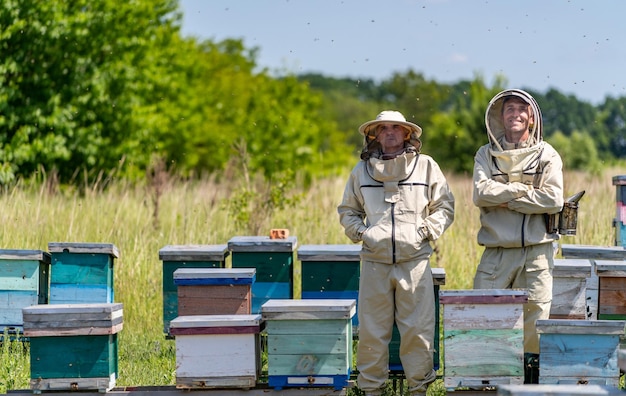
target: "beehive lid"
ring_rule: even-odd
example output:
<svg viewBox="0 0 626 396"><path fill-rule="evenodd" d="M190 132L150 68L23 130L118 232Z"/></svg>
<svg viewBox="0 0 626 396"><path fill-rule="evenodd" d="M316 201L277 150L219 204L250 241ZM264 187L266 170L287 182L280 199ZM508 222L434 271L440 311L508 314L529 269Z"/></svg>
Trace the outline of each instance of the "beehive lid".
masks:
<svg viewBox="0 0 626 396"><path fill-rule="evenodd" d="M0 259L5 260L34 260L49 264L51 261L51 257L49 253L39 250L18 250L4 249L0 249Z"/></svg>
<svg viewBox="0 0 626 396"><path fill-rule="evenodd" d="M261 312L264 320L300 320L323 319L351 319L356 312L356 300L352 299L303 299L299 300L289 299L270 299L262 305Z"/></svg>
<svg viewBox="0 0 626 396"><path fill-rule="evenodd" d="M434 285L445 285L446 276L445 269L443 268L431 268L432 276Z"/></svg>
<svg viewBox="0 0 626 396"><path fill-rule="evenodd" d="M114 334L122 329L123 319L123 303L90 303L88 304L46 304L29 306L22 308L25 336L66 335L81 335Z"/></svg>
<svg viewBox="0 0 626 396"><path fill-rule="evenodd" d="M553 276L558 277L586 278L591 276L591 271L592 267L590 261L586 259L555 259L554 262Z"/></svg>
<svg viewBox="0 0 626 396"><path fill-rule="evenodd" d="M443 304L522 304L528 302L528 293L524 290L498 289L473 289L469 290L450 290L440 291L440 303Z"/></svg>
<svg viewBox="0 0 626 396"><path fill-rule="evenodd" d="M255 280L256 272L256 268L181 268L174 271L173 277L175 285L204 285L227 284L252 284Z"/></svg>
<svg viewBox="0 0 626 396"><path fill-rule="evenodd" d="M297 252L299 261L340 261L359 262L360 260L361 244L323 244L321 245L303 245L298 248Z"/></svg>
<svg viewBox="0 0 626 396"><path fill-rule="evenodd" d="M623 335L626 325L626 321L608 320L580 320L558 319L550 319L548 320L537 320L536 324L537 332L541 334L572 334L617 335Z"/></svg>
<svg viewBox="0 0 626 396"><path fill-rule="evenodd" d="M189 335L228 334L257 334L261 331L263 322L260 314L234 314L232 315L203 315L179 316L170 322L170 334L174 336Z"/></svg>
<svg viewBox="0 0 626 396"><path fill-rule="evenodd" d="M596 260L596 272L599 277L626 277L626 261L622 260Z"/></svg>
<svg viewBox="0 0 626 396"><path fill-rule="evenodd" d="M119 252L116 246L110 243L78 243L70 242L72 243L60 242L50 242L48 245L49 252L54 253L60 253L64 252L75 253L107 254L116 258L119 257Z"/></svg>
<svg viewBox="0 0 626 396"><path fill-rule="evenodd" d="M226 244L220 244L216 245L168 245L159 250L159 259L163 261L223 261L230 253Z"/></svg>
<svg viewBox="0 0 626 396"><path fill-rule="evenodd" d="M293 252L297 246L297 237L291 236L284 239L272 239L267 236L239 236L231 238L228 242L228 249L232 252Z"/></svg>

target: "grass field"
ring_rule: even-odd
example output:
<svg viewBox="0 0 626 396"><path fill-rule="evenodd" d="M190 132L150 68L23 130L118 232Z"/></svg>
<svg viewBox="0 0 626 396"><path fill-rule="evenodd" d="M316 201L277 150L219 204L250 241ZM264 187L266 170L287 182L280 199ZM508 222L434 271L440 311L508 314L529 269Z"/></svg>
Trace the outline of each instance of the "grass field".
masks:
<svg viewBox="0 0 626 396"><path fill-rule="evenodd" d="M115 301L124 303L124 328L119 337L119 372L118 385L171 385L175 383L175 354L174 341L165 339L162 333L162 277L158 251L168 244L223 244L234 236L250 235L246 229L238 227L233 215L244 211L240 201L232 199L232 192L241 186L224 182L218 183L210 179L201 182L185 183L164 179L157 184L141 187L112 183L104 192L97 188L81 193L68 189L56 189L44 184L36 188L19 186L0 193L0 249L38 249L47 251L49 242L78 242L113 243L121 253L115 264ZM336 207L340 201L345 181L344 176L315 183L306 191L292 190L301 198L285 209L274 208L269 214L251 212L251 216L266 217L258 235L269 234L269 228L288 228L301 244L350 244L338 222ZM443 289L469 289L482 250L475 241L479 226L478 213L473 203L470 177L449 176L449 181L456 198L455 223L436 244L432 265L446 269L446 284ZM586 193L580 204L577 236L563 237L562 244L615 245L615 228L611 225L616 216L615 187L612 183L612 176L626 174L626 168L612 168L600 174L565 173L566 197L584 189ZM0 349L0 394L12 389L27 389L30 375L28 349L19 343L5 342ZM440 393L436 385L430 394ZM296 261L296 285L299 266Z"/></svg>

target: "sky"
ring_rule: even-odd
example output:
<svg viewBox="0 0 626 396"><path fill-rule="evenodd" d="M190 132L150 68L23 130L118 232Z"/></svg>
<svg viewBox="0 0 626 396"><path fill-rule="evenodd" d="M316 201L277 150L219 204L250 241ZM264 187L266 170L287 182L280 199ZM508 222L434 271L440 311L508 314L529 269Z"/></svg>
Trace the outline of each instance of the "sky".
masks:
<svg viewBox="0 0 626 396"><path fill-rule="evenodd" d="M318 73L331 77L383 80L411 70L439 83L454 83L479 77L490 87L499 75L505 78L505 88L529 88L545 93L550 87L596 105L602 103L607 96L618 97L626 96L626 1L620 0L277 0L179 0L183 13L182 34L187 36L218 41L229 38L242 40L245 48L258 48L256 64L274 74L295 73Z"/></svg>

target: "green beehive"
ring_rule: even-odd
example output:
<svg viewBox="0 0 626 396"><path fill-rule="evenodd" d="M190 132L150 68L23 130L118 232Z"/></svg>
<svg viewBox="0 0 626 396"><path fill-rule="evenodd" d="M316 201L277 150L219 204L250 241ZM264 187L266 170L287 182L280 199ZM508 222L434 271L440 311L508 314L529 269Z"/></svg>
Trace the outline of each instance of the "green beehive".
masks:
<svg viewBox="0 0 626 396"><path fill-rule="evenodd" d="M174 281L174 273L177 269L184 268L224 268L226 259L229 254L228 248L226 244L220 244L216 245L168 245L159 250L159 259L163 262L162 281L163 305L163 330L166 335L170 337L169 326L170 322L178 316L178 301L177 286Z"/></svg>
<svg viewBox="0 0 626 396"><path fill-rule="evenodd" d="M298 248L297 255L301 263L301 299L358 299L360 268L360 258L361 244L350 244L340 245L303 245ZM354 330L358 325L358 317L354 314L353 321Z"/></svg>
<svg viewBox="0 0 626 396"><path fill-rule="evenodd" d="M293 272L294 252L297 247L297 240L295 236L282 239L272 239L262 236L242 236L234 237L228 241L228 248L231 253L232 268L256 268L256 279L252 289L252 314L261 313L261 307L268 299L293 299Z"/></svg>
<svg viewBox="0 0 626 396"><path fill-rule="evenodd" d="M5 330L10 334L23 333L22 309L29 306L48 303L49 291L49 268L51 260L49 253L38 250L12 250L0 249L0 339L2 338Z"/></svg>
<svg viewBox="0 0 626 396"><path fill-rule="evenodd" d="M30 363L31 373L30 388L38 392L51 390L97 390L101 392L112 389L115 385L118 372L118 343L117 334L123 328L123 312L121 303L95 303L91 304L63 304L30 306L23 309L24 325L24 335L30 338Z"/></svg>
<svg viewBox="0 0 626 396"><path fill-rule="evenodd" d="M107 243L58 243L54 242L47 244L51 255L50 294L49 304L97 303L114 303L114 276L113 272L114 260L119 257L119 252L115 245Z"/></svg>

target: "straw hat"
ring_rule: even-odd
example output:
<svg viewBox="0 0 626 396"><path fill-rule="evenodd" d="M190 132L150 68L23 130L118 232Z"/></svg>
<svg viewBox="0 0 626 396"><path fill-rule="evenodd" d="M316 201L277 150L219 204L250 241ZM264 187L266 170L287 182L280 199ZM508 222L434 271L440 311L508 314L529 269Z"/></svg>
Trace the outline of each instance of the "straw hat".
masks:
<svg viewBox="0 0 626 396"><path fill-rule="evenodd" d="M367 136L374 131L376 126L382 123L388 123L399 124L404 126L408 128L416 134L416 138L419 138L421 136L422 130L418 125L407 121L403 114L397 111L386 110L381 112L377 115L376 119L364 123L360 126L358 130L362 135Z"/></svg>

